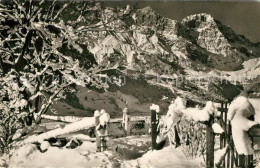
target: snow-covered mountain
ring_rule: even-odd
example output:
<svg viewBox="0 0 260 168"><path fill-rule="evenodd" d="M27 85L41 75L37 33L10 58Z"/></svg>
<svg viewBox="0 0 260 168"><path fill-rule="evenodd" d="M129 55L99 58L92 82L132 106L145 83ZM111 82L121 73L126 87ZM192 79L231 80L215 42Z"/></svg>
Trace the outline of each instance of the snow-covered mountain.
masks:
<svg viewBox="0 0 260 168"><path fill-rule="evenodd" d="M99 14L91 27L98 27L98 30L91 31L82 25L81 30L87 29L83 34L80 43L86 46L93 55L97 63L104 66L118 64L119 66L118 70L106 72L108 75L117 76L123 74L126 78L126 84L120 87L115 85L111 85L107 92L101 93L93 91L90 94L87 88L81 88L79 92L76 96L78 97L77 103L70 103L67 108L72 110L67 110L69 114L77 114L81 116L82 111L86 110L90 112L96 109L103 108L116 116L127 106L134 113L148 113L150 103L156 103L163 107L167 108L170 101L179 94L193 101L189 105L195 105L194 102L201 103L209 99L219 99L223 98L231 100L244 89L240 84L244 81L239 80L236 76L243 75L251 81L255 85L244 87L251 92L259 85L259 81L253 82L259 74L259 64L254 62L260 59L260 44L251 42L242 35L238 35L229 27L214 19L210 14L202 13L188 16L179 21L166 18L157 13L150 6L140 9L135 9L129 5L123 8L108 8L102 9L98 6ZM206 78L196 83L192 81L181 81L177 83L166 82L162 80L156 80L158 76L167 78L196 79ZM66 111L64 104L57 104L56 109L65 109L57 111ZM211 83L206 79L217 78L216 82ZM231 81L226 83L221 83L220 78ZM231 80L236 79L239 85L234 87L235 82ZM81 111L74 110L80 107ZM259 95L255 93L251 95ZM165 101L164 97L168 97Z"/></svg>
<svg viewBox="0 0 260 168"><path fill-rule="evenodd" d="M259 44L252 43L242 35L237 35L231 28L224 25L220 22L214 19L211 15L204 13L188 16L180 22L163 17L158 14L150 6L140 9L133 9L129 6L121 9L106 8L102 17L105 21L105 25L115 31L99 33L92 35L93 40L89 42L88 48L94 55L99 64L117 63L129 69L133 69L141 72L152 71L158 74L180 72L179 66L185 69L192 69L198 71L209 71L213 69L229 71L239 70L243 68L243 62L251 58L259 57L260 53L260 49Z"/></svg>

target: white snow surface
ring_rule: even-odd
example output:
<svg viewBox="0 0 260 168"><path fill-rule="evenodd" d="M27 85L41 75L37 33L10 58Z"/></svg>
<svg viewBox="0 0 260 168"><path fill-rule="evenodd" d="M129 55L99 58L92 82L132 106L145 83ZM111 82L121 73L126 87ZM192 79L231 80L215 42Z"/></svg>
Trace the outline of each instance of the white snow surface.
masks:
<svg viewBox="0 0 260 168"><path fill-rule="evenodd" d="M220 160L223 155L224 157L224 153L225 154L227 150L227 145L225 148L217 150L214 155L214 163L219 163Z"/></svg>
<svg viewBox="0 0 260 168"><path fill-rule="evenodd" d="M110 119L110 115L108 113L104 112L105 113L101 113L99 120L100 120L100 124L103 125L104 125L109 122Z"/></svg>
<svg viewBox="0 0 260 168"><path fill-rule="evenodd" d="M214 133L218 134L222 134L224 131L222 127L217 123L214 123L212 126Z"/></svg>
<svg viewBox="0 0 260 168"><path fill-rule="evenodd" d="M49 146L47 151L42 153L38 150L36 145L32 144L26 144L17 149L12 151L12 155L8 163L9 167L77 167L100 167L107 168L114 167L115 163L119 163L118 167L130 168L133 167L150 168L154 167L159 168L167 167L178 168L201 167L201 163L203 162L202 157L195 160L188 160L183 153L179 148L175 149L171 147L166 147L161 150L155 150L153 151L149 150L151 140L150 136L129 136L125 137L116 139L109 139L107 142L108 150L104 152L100 152L96 153L96 144L94 143L84 141L82 145L74 149L68 149L65 147L61 148ZM144 153L144 152L148 151L147 153L136 158L131 159L131 157L140 152ZM124 157L130 157L127 159L122 159L118 154ZM115 152L117 146L119 151Z"/></svg>
<svg viewBox="0 0 260 168"><path fill-rule="evenodd" d="M178 96L174 101L173 103L169 105L167 114L161 118L161 124L162 122L165 126L163 127L167 127L168 130L177 123L182 116L182 113L180 109L185 109L186 107L186 100Z"/></svg>
<svg viewBox="0 0 260 168"><path fill-rule="evenodd" d="M176 168L191 168L191 167L195 168L202 167L201 163L204 161L200 158L193 160L187 160L185 156L181 150L179 148L175 149L169 146L162 149L163 150L158 150L150 151L142 156L142 157L135 160L127 161L123 163L122 167L130 168L131 167L151 168L163 168L167 167Z"/></svg>
<svg viewBox="0 0 260 168"><path fill-rule="evenodd" d="M154 104L153 103L150 107L150 110L153 110L157 112L158 114L160 111L160 109L158 105Z"/></svg>
<svg viewBox="0 0 260 168"><path fill-rule="evenodd" d="M39 152L35 146L31 144L29 145L25 145L26 149L24 149L24 147L20 148L17 152L15 152L10 161L9 167L81 167L90 166L96 167L100 166L101 159L95 159L96 163L92 161L91 163L88 158L83 155L80 154L80 152L76 151L81 149L73 150L72 150L64 148L61 149L56 147L49 147L49 149L44 153ZM87 144L84 144L81 146L87 148Z"/></svg>
<svg viewBox="0 0 260 168"><path fill-rule="evenodd" d="M94 113L95 118L96 117L100 116L100 113L97 109Z"/></svg>
<svg viewBox="0 0 260 168"><path fill-rule="evenodd" d="M40 146L40 147L42 151L49 150L47 149L51 146L49 142L47 141L43 141Z"/></svg>
<svg viewBox="0 0 260 168"><path fill-rule="evenodd" d="M253 121L246 119L250 116L255 115L255 110L253 106L246 97L240 96L238 97L232 101L229 107L227 116L229 121L231 121L232 129L232 135L236 149L237 149L238 154L244 154L246 155L253 154L254 151L252 147L252 143L250 139L247 131L253 126L259 124L259 122Z"/></svg>
<svg viewBox="0 0 260 168"><path fill-rule="evenodd" d="M208 121L210 117L210 113L211 114L215 113L216 110L214 105L213 102L209 101L205 104L207 105L202 109L198 108L189 108L181 109L182 112L186 115L188 119L191 119L195 121Z"/></svg>

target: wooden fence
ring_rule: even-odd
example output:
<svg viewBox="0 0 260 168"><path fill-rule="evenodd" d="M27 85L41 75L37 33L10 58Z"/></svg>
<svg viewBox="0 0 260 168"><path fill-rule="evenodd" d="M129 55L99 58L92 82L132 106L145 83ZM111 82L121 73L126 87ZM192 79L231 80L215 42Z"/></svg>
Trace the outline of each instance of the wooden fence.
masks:
<svg viewBox="0 0 260 168"><path fill-rule="evenodd" d="M221 102L221 107L217 108L221 113L220 117L219 122L222 127L224 131L224 133L219 136L219 140L218 138L214 132L212 128L212 124L213 124L215 119L212 115L210 119L206 124L206 167L209 168L217 167L222 168L232 168L236 167L245 168L253 168L253 155L238 155L238 154L234 146L234 143L232 138L232 134L230 121L227 120L228 104L227 102ZM157 149L156 138L158 133L157 128L157 116L156 112L152 110L151 113L151 131L152 145L152 149ZM228 146L226 152L224 156L220 161L220 162L215 165L214 160L214 154L215 144L219 145L219 149L222 149ZM254 137L258 136L253 132L255 131L249 131L253 142L253 137ZM257 128L252 128L255 129L260 129L259 125ZM220 143L215 143L218 142Z"/></svg>

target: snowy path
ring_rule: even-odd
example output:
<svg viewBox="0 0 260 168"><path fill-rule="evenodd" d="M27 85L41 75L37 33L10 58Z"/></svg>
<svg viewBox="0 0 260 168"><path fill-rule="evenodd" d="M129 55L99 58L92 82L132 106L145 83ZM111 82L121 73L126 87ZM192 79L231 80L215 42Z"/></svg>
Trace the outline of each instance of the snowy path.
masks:
<svg viewBox="0 0 260 168"><path fill-rule="evenodd" d="M126 161L123 163L123 167L132 167L151 168L163 168L167 167L176 168L191 168L201 167L200 164L201 161L202 163L202 159L191 160L187 160L183 153L180 149L175 149L168 146L168 147L161 149L163 150L154 151L150 151L144 155L140 158L136 160Z"/></svg>

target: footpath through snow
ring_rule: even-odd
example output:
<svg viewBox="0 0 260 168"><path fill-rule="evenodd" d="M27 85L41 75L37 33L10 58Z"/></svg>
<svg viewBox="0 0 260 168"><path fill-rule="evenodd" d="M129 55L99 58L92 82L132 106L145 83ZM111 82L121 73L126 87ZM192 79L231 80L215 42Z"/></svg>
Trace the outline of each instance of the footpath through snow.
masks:
<svg viewBox="0 0 260 168"><path fill-rule="evenodd" d="M125 161L122 166L123 167L132 167L151 168L164 168L168 167L175 168L196 168L203 167L204 162L202 158L198 158L194 160L187 160L185 156L181 150L179 148L175 149L172 147L168 146L160 150L158 150L150 151L143 155L142 157L135 160Z"/></svg>

